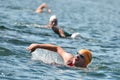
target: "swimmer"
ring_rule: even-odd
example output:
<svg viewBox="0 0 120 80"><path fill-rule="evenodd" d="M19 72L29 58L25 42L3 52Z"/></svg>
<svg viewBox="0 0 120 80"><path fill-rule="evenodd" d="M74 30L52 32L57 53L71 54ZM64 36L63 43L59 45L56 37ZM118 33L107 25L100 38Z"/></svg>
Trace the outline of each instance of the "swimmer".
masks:
<svg viewBox="0 0 120 80"><path fill-rule="evenodd" d="M34 12L39 13L43 12L43 9L46 8L49 14L50 12L51 14L51 9L49 9L46 3L42 3L36 10L36 11Z"/></svg>
<svg viewBox="0 0 120 80"><path fill-rule="evenodd" d="M51 28L56 34L58 34L60 37L65 38L70 36L73 35L69 33L64 31L64 30L59 27L58 26L58 20L56 16L54 15L50 17L48 26L45 27Z"/></svg>
<svg viewBox="0 0 120 80"><path fill-rule="evenodd" d="M32 52L36 50L38 48L49 50L55 52L57 52L62 58L64 62L64 65L71 67L75 67L86 68L91 61L92 59L92 54L90 50L84 49L82 49L76 53L78 54L74 56L70 53L67 53L64 49L58 46L51 44L32 44L26 49Z"/></svg>

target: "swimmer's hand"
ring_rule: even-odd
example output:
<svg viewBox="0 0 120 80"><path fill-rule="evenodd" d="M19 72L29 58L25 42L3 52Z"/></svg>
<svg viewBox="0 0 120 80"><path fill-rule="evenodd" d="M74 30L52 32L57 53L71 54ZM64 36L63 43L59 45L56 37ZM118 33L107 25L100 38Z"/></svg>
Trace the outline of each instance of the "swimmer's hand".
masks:
<svg viewBox="0 0 120 80"><path fill-rule="evenodd" d="M37 49L37 44L32 44L26 49L31 52L35 51L36 47Z"/></svg>
<svg viewBox="0 0 120 80"><path fill-rule="evenodd" d="M51 13L51 9L48 9L48 13Z"/></svg>

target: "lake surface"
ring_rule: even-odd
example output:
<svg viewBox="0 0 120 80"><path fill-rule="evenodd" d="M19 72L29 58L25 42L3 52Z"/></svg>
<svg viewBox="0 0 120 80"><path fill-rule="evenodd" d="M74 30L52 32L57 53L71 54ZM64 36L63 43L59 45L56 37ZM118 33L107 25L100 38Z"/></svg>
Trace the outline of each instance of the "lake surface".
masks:
<svg viewBox="0 0 120 80"><path fill-rule="evenodd" d="M120 23L120 0L65 0L67 1L61 0L0 0L0 79L3 80L119 80L120 78ZM50 65L49 63L53 61L57 61L58 63L62 62L62 61L59 56L51 52L47 51L41 50L34 54L29 53L26 49L31 43L50 43L58 45L62 47L68 52L73 53L71 54L75 55L77 51L83 48L89 49L92 51L93 57L92 62L88 67L87 69L76 69L58 65ZM66 38L61 38L52 31L53 30L43 28L41 28L47 24L51 15L56 15L59 21L58 25L65 30L71 33L78 32L80 33L83 38L76 39ZM44 12L40 14L35 13L36 8L43 2L47 3L51 9L53 13L49 14L44 10Z"/></svg>

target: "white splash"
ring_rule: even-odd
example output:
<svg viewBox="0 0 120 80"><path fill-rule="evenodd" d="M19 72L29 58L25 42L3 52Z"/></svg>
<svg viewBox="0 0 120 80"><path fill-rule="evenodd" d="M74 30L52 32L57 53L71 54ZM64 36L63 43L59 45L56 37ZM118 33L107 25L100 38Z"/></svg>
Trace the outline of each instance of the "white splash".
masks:
<svg viewBox="0 0 120 80"><path fill-rule="evenodd" d="M54 63L63 64L63 60L62 59L57 53L50 51L42 49L37 49L33 52L32 53L32 58L30 59L35 60L41 61L45 63Z"/></svg>
<svg viewBox="0 0 120 80"><path fill-rule="evenodd" d="M77 33L73 33L71 36L72 39L75 39L80 37L80 33L76 32Z"/></svg>

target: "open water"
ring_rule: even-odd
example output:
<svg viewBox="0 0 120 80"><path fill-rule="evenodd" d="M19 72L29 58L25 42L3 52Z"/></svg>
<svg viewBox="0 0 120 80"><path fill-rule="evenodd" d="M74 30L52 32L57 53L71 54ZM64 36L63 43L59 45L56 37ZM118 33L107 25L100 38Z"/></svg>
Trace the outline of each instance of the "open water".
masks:
<svg viewBox="0 0 120 80"><path fill-rule="evenodd" d="M0 80L119 80L120 78L120 23L120 0L65 0L67 1L61 0L0 0ZM36 55L32 54L31 54L25 49L32 43L50 43L58 45L62 47L68 52L72 53L74 56L78 50L84 48L89 49L92 51L93 55L92 63L89 65L87 69L76 69L58 65L54 65L46 64L53 60L55 59L59 64L60 60L61 61L58 57L57 60L56 60L56 56L51 54L53 52L49 52L40 50ZM56 15L59 21L59 25L65 30L71 33L78 32L80 33L83 38L76 39L66 38L61 38L56 35L52 30L43 28L41 27L47 24L48 24L49 18L52 15ZM53 13L49 14L45 11L43 13L39 14L35 13L36 8L43 2L47 3L50 8L51 8L52 12ZM40 56L39 53L43 53L41 54L44 56ZM39 61L39 59L42 59L43 61ZM48 52L49 56L47 54Z"/></svg>

